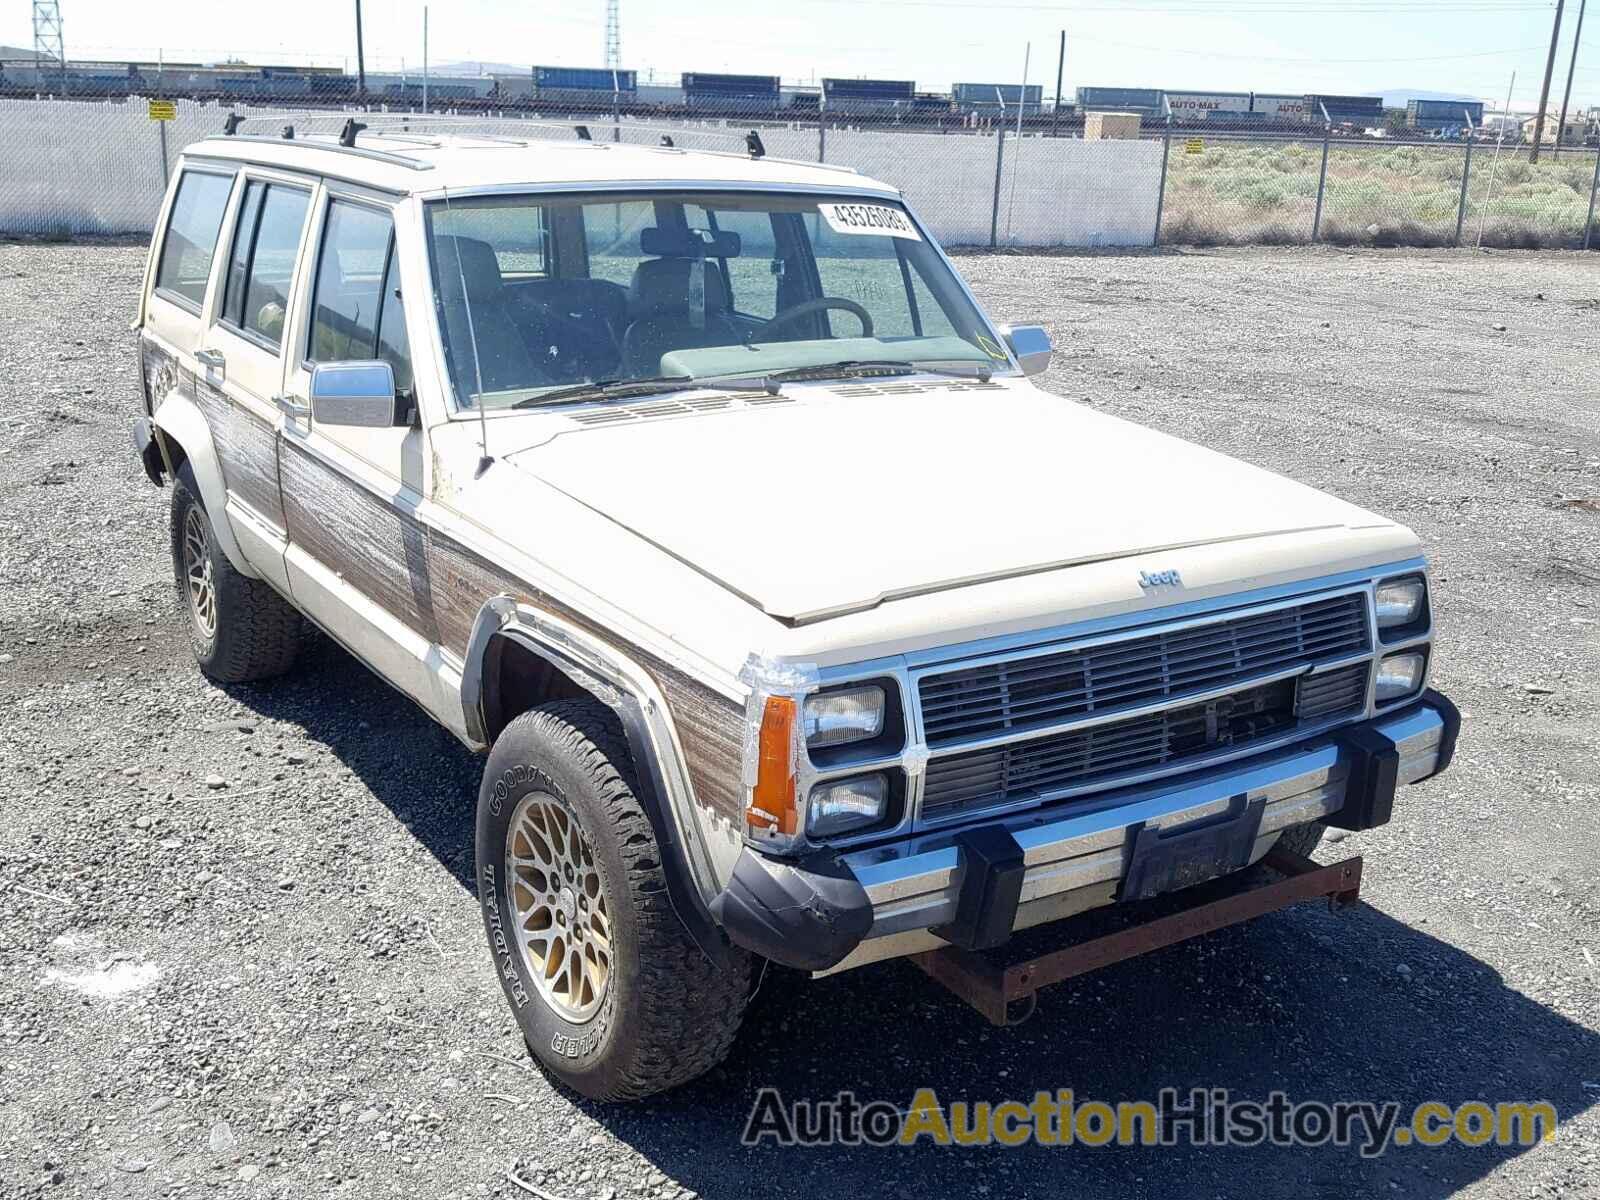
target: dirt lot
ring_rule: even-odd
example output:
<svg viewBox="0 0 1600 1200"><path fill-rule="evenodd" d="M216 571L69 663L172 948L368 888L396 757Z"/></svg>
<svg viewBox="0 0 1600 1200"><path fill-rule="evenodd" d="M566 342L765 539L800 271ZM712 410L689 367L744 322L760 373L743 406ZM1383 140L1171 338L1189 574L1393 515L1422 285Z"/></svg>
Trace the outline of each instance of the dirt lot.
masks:
<svg viewBox="0 0 1600 1200"><path fill-rule="evenodd" d="M1600 513L1563 501L1600 495L1600 276L1579 256L1254 250L1150 256L978 257L960 263L1001 319L1043 318L1062 347L1048 387L1307 480L1413 524L1432 548L1443 628L1436 679L1467 714L1455 769L1402 795L1393 825L1321 849L1367 855L1367 907L1340 918L1306 906L1046 992L1032 1022L998 1033L904 964L886 964L815 984L770 974L730 1062L699 1084L642 1106L612 1112L572 1100L531 1069L493 979L468 886L477 762L338 650L274 688L207 686L192 664L177 621L167 563L166 498L139 474L126 430L136 402L129 321L143 255L138 247L0 247L0 1196L516 1196L505 1166L561 1200L674 1196L1487 1196L1600 1195L1600 647ZM1082 1099L1148 1099L1162 1086L1228 1088L1236 1098L1553 1101L1563 1121L1555 1142L1530 1150L1405 1148L1371 1161L1348 1149L741 1149L737 1139L758 1088L772 1083L794 1097L907 1098L925 1084L945 1099L998 1099L1069 1087Z"/></svg>

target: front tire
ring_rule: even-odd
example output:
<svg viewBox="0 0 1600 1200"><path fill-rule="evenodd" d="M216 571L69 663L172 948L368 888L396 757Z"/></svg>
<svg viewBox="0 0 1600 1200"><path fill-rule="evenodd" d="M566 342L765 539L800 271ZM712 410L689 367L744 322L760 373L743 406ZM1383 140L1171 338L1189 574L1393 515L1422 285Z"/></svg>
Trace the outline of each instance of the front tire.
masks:
<svg viewBox="0 0 1600 1200"><path fill-rule="evenodd" d="M1312 822L1285 830L1278 839L1276 846L1308 859L1321 840L1327 828L1322 822Z"/></svg>
<svg viewBox="0 0 1600 1200"><path fill-rule="evenodd" d="M217 543L211 517L200 498L192 469L186 461L178 470L173 489L171 512L171 545L175 584L180 606L187 615L191 645L200 669L208 678L221 683L249 682L280 675L292 669L307 634L303 617L263 580L248 578L235 569Z"/></svg>
<svg viewBox="0 0 1600 1200"><path fill-rule="evenodd" d="M532 1053L547 1071L576 1092L599 1101L636 1100L687 1082L721 1062L734 1042L747 1001L750 960L741 954L732 971L714 963L691 941L672 909L653 828L637 797L633 763L613 713L597 701L555 702L520 715L500 734L490 754L480 791L476 833L477 877L481 911L501 985Z"/></svg>

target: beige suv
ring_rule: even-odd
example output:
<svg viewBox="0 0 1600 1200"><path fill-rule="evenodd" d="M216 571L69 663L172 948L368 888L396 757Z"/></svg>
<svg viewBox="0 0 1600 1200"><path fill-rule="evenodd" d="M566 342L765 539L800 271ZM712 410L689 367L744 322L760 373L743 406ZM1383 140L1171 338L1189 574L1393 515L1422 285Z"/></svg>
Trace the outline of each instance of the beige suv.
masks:
<svg viewBox="0 0 1600 1200"><path fill-rule="evenodd" d="M1459 719L1427 683L1434 627L1425 565L1411 531L1312 489L1040 390L1029 379L1051 361L1043 330L993 324L897 190L846 170L739 155L572 140L384 135L350 123L339 136L215 136L185 150L159 221L138 314L144 404L136 441L152 481L171 484L173 565L201 670L218 681L257 680L291 669L309 625L325 632L486 758L476 821L477 885L493 966L534 1056L560 1079L593 1098L632 1099L687 1080L719 1061L736 1035L755 966L769 960L816 974L943 947L991 948L1020 929L1242 869L1280 843L1307 851L1328 822L1358 829L1389 820L1396 790L1446 767Z"/></svg>

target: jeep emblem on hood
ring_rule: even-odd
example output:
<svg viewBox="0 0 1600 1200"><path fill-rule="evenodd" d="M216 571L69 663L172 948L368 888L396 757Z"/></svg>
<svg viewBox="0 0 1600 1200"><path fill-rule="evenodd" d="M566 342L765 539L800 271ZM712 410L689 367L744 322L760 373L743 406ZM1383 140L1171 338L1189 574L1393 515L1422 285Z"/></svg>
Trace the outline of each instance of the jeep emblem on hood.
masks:
<svg viewBox="0 0 1600 1200"><path fill-rule="evenodd" d="M1142 588L1148 591L1164 587L1183 587L1180 573L1176 570L1165 570L1153 573L1140 571L1139 583Z"/></svg>

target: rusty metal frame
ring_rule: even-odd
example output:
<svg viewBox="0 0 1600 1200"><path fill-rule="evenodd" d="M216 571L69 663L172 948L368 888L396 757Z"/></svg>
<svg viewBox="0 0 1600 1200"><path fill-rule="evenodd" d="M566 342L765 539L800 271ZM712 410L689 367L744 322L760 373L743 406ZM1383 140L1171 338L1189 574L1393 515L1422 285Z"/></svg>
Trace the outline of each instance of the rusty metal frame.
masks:
<svg viewBox="0 0 1600 1200"><path fill-rule="evenodd" d="M1324 866L1282 848L1274 848L1262 862L1284 878L1205 902L1035 958L1001 966L980 954L953 946L911 956L911 962L999 1027L1015 1023L1010 1014L1012 1004L1030 1002L1021 1019L1030 1014L1039 989L1095 970L1308 900L1327 899L1336 910L1358 902L1362 868L1360 855Z"/></svg>

